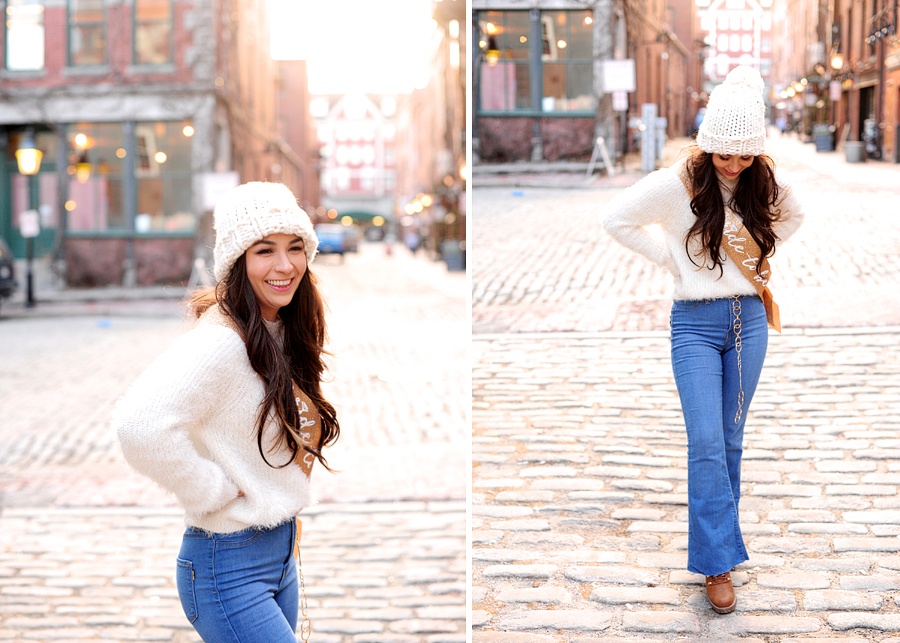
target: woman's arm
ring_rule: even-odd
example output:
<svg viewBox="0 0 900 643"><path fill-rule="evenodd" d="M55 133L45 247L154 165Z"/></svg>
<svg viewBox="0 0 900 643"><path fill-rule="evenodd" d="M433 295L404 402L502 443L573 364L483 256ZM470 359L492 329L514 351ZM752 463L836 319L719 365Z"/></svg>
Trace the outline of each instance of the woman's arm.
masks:
<svg viewBox="0 0 900 643"><path fill-rule="evenodd" d="M651 173L618 195L609 203L603 224L606 230L616 241L660 265L671 269L672 257L668 246L661 240L653 239L644 226L659 223L664 223L672 211L674 200L686 198L687 194L673 167Z"/></svg>
<svg viewBox="0 0 900 643"><path fill-rule="evenodd" d="M198 327L183 336L147 368L119 401L113 415L113 428L117 431L124 456L133 468L176 496L186 510L195 515L216 511L239 496L239 490L220 466L202 455L194 441L191 429L202 424L221 396L227 393L234 371L235 355L245 350L243 344L233 331L220 327Z"/></svg>

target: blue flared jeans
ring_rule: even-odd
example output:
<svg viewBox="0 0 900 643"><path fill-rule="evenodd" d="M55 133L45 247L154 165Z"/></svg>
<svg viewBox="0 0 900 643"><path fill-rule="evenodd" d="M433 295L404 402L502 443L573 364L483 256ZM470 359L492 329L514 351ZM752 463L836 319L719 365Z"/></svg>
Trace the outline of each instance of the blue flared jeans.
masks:
<svg viewBox="0 0 900 643"><path fill-rule="evenodd" d="M748 559L739 524L740 477L743 433L748 409L759 380L767 350L768 331L764 305L758 297L735 298L693 301L675 301L671 312L671 353L673 370L685 422L688 442L688 571L709 576L722 574ZM739 317L738 342L735 331L735 316Z"/></svg>
<svg viewBox="0 0 900 643"><path fill-rule="evenodd" d="M206 643L296 643L295 631L298 613L298 576L293 554L296 526L293 520L271 529L254 528L227 534L208 533L193 527L186 529L177 561L176 584L185 615Z"/></svg>

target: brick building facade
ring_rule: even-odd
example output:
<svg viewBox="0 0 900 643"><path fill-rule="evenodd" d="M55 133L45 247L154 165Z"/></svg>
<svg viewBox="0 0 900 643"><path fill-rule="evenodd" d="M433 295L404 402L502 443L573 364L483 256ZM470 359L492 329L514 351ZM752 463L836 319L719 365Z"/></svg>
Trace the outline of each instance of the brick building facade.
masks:
<svg viewBox="0 0 900 643"><path fill-rule="evenodd" d="M0 35L0 231L20 257L25 246L19 230L19 214L30 205L39 209L42 229L35 243L36 257L52 256L63 282L72 286L123 284L183 283L189 277L195 255L208 257L212 237L210 213L213 195L231 183L258 180L282 181L294 190L301 202L315 200L304 180L317 167L308 153L294 151L286 141L279 113L280 68L269 56L267 2L259 0L6 0L3 4L8 20ZM39 174L33 180L18 173L13 155L30 131L44 156Z"/></svg>
<svg viewBox="0 0 900 643"><path fill-rule="evenodd" d="M667 118L667 133L671 136L687 134L697 105L695 94L700 86L700 60L695 21L696 10L693 0L535 0L473 0L473 37L476 41L473 76L474 122L473 143L481 163L520 161L587 161L591 156L596 138L602 135L611 153L633 148L625 125L640 115L642 103L657 104L660 116ZM603 69L605 61L634 60L636 90L628 92L625 105L614 105L612 94L604 91Z"/></svg>

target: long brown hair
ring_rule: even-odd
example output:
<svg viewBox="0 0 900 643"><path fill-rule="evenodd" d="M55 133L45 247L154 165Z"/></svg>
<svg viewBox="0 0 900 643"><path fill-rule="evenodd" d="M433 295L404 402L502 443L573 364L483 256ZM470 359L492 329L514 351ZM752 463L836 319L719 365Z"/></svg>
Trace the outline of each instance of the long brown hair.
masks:
<svg viewBox="0 0 900 643"><path fill-rule="evenodd" d="M260 453L266 463L274 468L282 468L295 461L301 449L314 455L327 469L331 470L321 450L338 440L340 429L334 407L322 396L321 382L325 367L323 356L328 354L324 347L326 340L325 305L318 289L318 279L307 269L290 303L278 311L284 326L284 349L280 351L275 340L265 326L260 307L246 273L245 255L241 255L235 262L229 274L213 288L196 291L188 303L191 310L198 318L207 309L217 303L239 328L244 339L250 364L265 384L265 395L260 407L257 425L257 442ZM319 414L321 430L318 446L305 445L300 437L299 420L292 381L311 399ZM286 445L292 452L291 460L276 467L267 460L262 444L264 429L272 410L281 428L277 446Z"/></svg>
<svg viewBox="0 0 900 643"><path fill-rule="evenodd" d="M702 265L713 269L718 266L721 276L723 269L721 247L725 216L725 204L720 190L718 176L713 163L713 155L692 145L686 165L687 176L692 188L691 210L697 218L686 235L685 246L688 256L694 264L699 266L692 256L689 245L692 238L697 238L706 256ZM781 191L775 180L773 160L765 154L754 157L752 164L741 172L728 206L742 217L744 226L761 250L760 261L774 254L775 244L778 238L773 229L773 223L780 219L779 196Z"/></svg>

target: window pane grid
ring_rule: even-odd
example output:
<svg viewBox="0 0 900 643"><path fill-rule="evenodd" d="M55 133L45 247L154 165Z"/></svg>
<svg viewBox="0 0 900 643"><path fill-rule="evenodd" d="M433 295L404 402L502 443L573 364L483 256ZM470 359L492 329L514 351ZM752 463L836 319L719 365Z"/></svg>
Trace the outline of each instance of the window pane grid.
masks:
<svg viewBox="0 0 900 643"><path fill-rule="evenodd" d="M103 0L70 0L69 9L69 64L73 66L79 66L102 65L106 63L106 41L105 37L106 23L106 18Z"/></svg>
<svg viewBox="0 0 900 643"><path fill-rule="evenodd" d="M529 11L484 11L477 14L482 36L481 48L485 51L479 82L479 110L483 112L590 112L594 111L593 82L593 16L590 10L564 11L544 11L540 13L540 42L531 42L531 20ZM539 73L543 89L540 105L534 105L531 93L531 60L539 60Z"/></svg>
<svg viewBox="0 0 900 643"><path fill-rule="evenodd" d="M173 44L172 40L173 26L172 18L173 14L171 0L135 0L134 11L134 59L137 64L163 64L170 63L173 58Z"/></svg>
<svg viewBox="0 0 900 643"><path fill-rule="evenodd" d="M5 61L6 69L17 71L35 71L44 69L44 6L40 0L9 0L4 3L6 56Z"/></svg>

